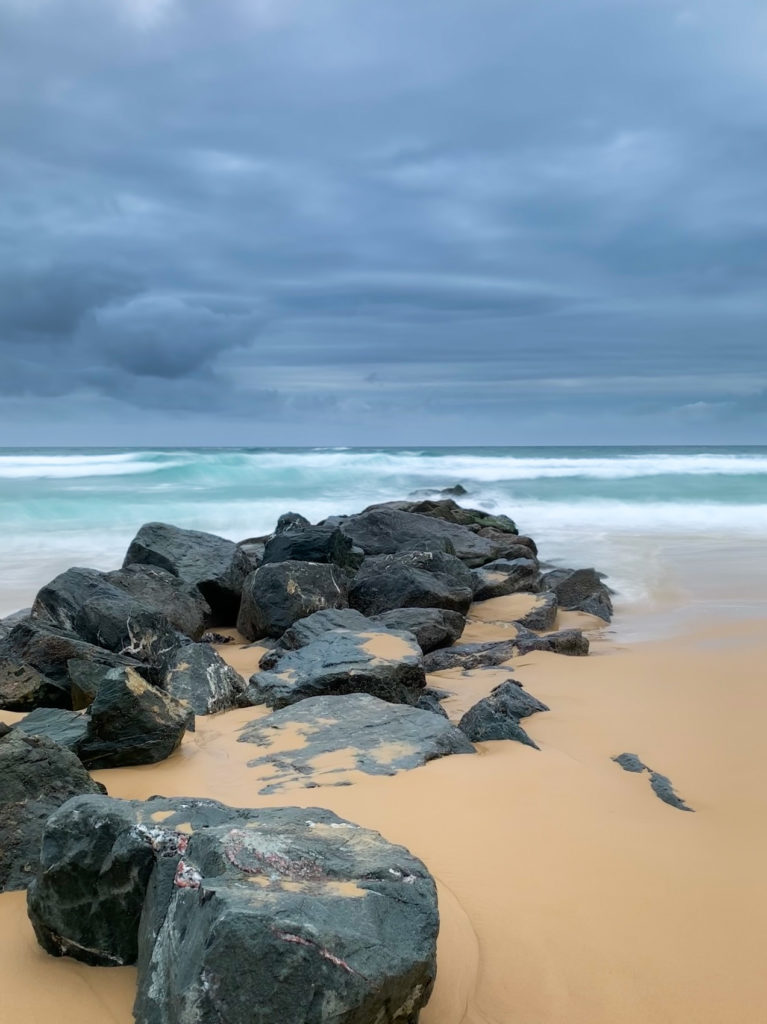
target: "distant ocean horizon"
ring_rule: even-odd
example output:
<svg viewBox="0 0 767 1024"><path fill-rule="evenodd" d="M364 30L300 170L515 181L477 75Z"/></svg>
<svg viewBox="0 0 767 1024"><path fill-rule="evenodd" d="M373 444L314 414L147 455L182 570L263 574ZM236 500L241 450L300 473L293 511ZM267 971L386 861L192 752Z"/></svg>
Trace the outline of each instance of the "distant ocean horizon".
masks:
<svg viewBox="0 0 767 1024"><path fill-rule="evenodd" d="M162 520L239 540L271 532L280 513L296 510L315 522L329 515L355 512L374 502L432 496L460 484L466 491L459 502L512 516L521 532L535 536L543 557L559 564L593 564L607 572L624 600L643 600L656 584L662 548L651 540L672 537L746 544L767 538L767 446L653 446L439 447L412 446L392 448L0 448L0 615L13 610L56 573L73 564L109 569L119 565L129 541L143 521Z"/></svg>

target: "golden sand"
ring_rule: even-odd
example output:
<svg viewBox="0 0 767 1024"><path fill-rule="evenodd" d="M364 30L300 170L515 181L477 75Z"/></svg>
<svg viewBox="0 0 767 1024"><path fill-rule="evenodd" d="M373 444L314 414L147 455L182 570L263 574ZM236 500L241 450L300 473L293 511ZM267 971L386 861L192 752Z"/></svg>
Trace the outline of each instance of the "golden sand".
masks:
<svg viewBox="0 0 767 1024"><path fill-rule="evenodd" d="M767 849L767 781L762 752L767 696L765 623L753 620L734 624L698 624L689 636L629 645L598 638L588 659L533 653L492 671L439 673L430 682L455 692L446 703L453 719L496 684L512 675L552 709L524 722L541 751L510 742L482 744L477 755L448 757L390 778L353 774L354 784L261 796L258 789L273 767L246 767L262 748L236 741L239 729L261 713L251 709L200 719L177 753L160 765L95 772L113 796L145 798L152 794L209 796L237 805L320 804L405 846L424 860L438 881L442 922L437 987L421 1024L756 1024L767 1019L767 989L763 965L767 920L764 862ZM0 1020L70 1024L130 1024L134 977L132 969L98 969L48 957L37 948L24 913L24 894L0 895L0 967L3 997ZM610 758L627 750L670 779L696 813L682 813L657 800L645 775L626 774ZM463 640L508 638L508 630L485 601L481 621L472 622ZM242 672L255 671L261 651L228 645L221 652ZM323 771L348 766L348 750L323 757Z"/></svg>

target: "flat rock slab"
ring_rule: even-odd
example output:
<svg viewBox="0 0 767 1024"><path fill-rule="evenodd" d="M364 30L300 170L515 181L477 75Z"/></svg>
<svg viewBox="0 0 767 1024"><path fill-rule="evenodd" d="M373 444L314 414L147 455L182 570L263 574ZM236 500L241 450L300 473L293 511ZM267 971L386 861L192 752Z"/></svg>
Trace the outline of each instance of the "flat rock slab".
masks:
<svg viewBox="0 0 767 1024"><path fill-rule="evenodd" d="M542 636L518 626L516 636L505 641L462 644L432 652L424 657L424 667L428 674L458 667L468 671L478 668L497 667L515 656L535 651L543 651L573 656L586 656L589 650L589 640L578 630L563 630Z"/></svg>
<svg viewBox="0 0 767 1024"><path fill-rule="evenodd" d="M322 634L298 650L281 653L279 649L270 650L262 659L262 663L274 667L252 676L245 692L246 700L253 704L266 704L273 708L280 708L311 697L365 692L394 703L415 703L426 683L421 650L411 633L377 630L373 627L367 631L332 630Z"/></svg>
<svg viewBox="0 0 767 1024"><path fill-rule="evenodd" d="M349 771L377 775L390 775L402 770L412 769L434 759L451 754L472 753L474 748L465 735L441 716L430 711L389 703L366 694L312 698L276 712L245 727L239 740L268 748L266 752L248 763L253 767L272 765L275 771L269 782L260 791L265 794L296 786L313 787L348 782Z"/></svg>

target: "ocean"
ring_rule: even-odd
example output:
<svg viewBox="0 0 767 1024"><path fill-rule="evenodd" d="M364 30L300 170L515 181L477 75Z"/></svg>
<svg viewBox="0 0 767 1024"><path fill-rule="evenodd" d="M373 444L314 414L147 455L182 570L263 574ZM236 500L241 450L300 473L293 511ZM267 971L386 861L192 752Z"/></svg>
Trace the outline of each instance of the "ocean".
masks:
<svg viewBox="0 0 767 1024"><path fill-rule="evenodd" d="M0 615L29 603L41 585L71 564L109 569L118 566L131 537L144 521L161 520L239 540L271 532L280 513L297 510L314 522L330 514L355 512L374 502L436 494L459 483L468 491L460 502L509 515L538 542L542 557L555 564L593 565L609 574L619 609L687 594L692 601L705 589L701 566L715 551L722 566L741 574L750 601L759 599L767 572L767 446L759 447L571 447L373 448L0 449ZM696 566L695 580L675 570L684 562Z"/></svg>

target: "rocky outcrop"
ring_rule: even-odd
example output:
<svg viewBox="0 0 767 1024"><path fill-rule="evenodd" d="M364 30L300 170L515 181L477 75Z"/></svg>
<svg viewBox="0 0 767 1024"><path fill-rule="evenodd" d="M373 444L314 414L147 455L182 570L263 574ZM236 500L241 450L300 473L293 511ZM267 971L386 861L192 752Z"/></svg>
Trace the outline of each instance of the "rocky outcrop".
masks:
<svg viewBox="0 0 767 1024"><path fill-rule="evenodd" d="M472 742L481 742L506 739L514 740L538 749L537 745L520 725L520 720L537 712L550 710L547 706L528 693L515 680L508 680L493 689L490 695L477 703L464 714L458 726Z"/></svg>
<svg viewBox="0 0 767 1024"><path fill-rule="evenodd" d="M414 635L424 654L437 649L453 644L462 634L465 624L465 616L459 612L441 608L396 608L376 615L372 621L387 629L411 632Z"/></svg>
<svg viewBox="0 0 767 1024"><path fill-rule="evenodd" d="M498 666L515 656L533 651L542 651L573 656L588 655L589 641L579 630L564 630L542 636L518 627L516 636L504 641L463 644L435 651L425 656L424 666L427 673L437 672L458 667L466 671L478 668Z"/></svg>
<svg viewBox="0 0 767 1024"><path fill-rule="evenodd" d="M576 570L561 568L552 571L544 575L541 582L542 588L553 591L556 595L560 607L566 610L575 610L582 611L600 618L607 622L611 622L613 611L610 589L603 583L604 575L592 569L580 569Z"/></svg>
<svg viewBox="0 0 767 1024"><path fill-rule="evenodd" d="M511 560L503 559L494 561L472 571L472 583L474 600L481 601L526 591L534 592L538 589L539 574L537 561L529 558L516 558Z"/></svg>
<svg viewBox="0 0 767 1024"><path fill-rule="evenodd" d="M349 772L359 771L366 774L387 775L417 767L431 760L452 754L472 753L474 749L465 734L433 710L388 703L368 694L309 698L252 723L241 733L240 742L252 743L266 748L264 753L248 763L254 767L273 766L274 772L261 792L266 794L301 785L311 788L324 785L336 785L345 780ZM335 764L327 757L340 751L344 752Z"/></svg>
<svg viewBox="0 0 767 1024"><path fill-rule="evenodd" d="M233 809L208 801L154 799L142 804L90 797L70 801L47 822L40 872L29 893L29 910L39 941L49 952L74 956L89 963L117 964L138 961L139 971L135 1015L144 1024L173 1024L253 1021L255 1007L260 1021L284 1024L403 1024L415 1022L434 985L438 920L435 884L425 867L406 850L327 811L314 808Z"/></svg>
<svg viewBox="0 0 767 1024"><path fill-rule="evenodd" d="M197 587L175 576L165 569L151 565L131 564L121 569L104 574L107 581L125 591L150 610L164 615L174 629L196 641L201 637L212 617L211 608Z"/></svg>
<svg viewBox="0 0 767 1024"><path fill-rule="evenodd" d="M354 572L361 564L365 555L354 547L352 540L335 526L307 526L302 528L295 527L276 534L266 544L262 560L264 564L288 561L303 561L317 563L330 563Z"/></svg>
<svg viewBox="0 0 767 1024"><path fill-rule="evenodd" d="M349 605L370 617L402 607L440 608L466 614L472 599L472 579L469 569L455 556L438 551L422 552L414 551L366 558L349 590Z"/></svg>
<svg viewBox="0 0 767 1024"><path fill-rule="evenodd" d="M367 631L336 630L325 632L298 650L282 652L278 649L266 652L260 664L267 669L252 676L246 691L247 702L278 708L312 697L365 692L394 703L414 703L425 684L422 653L411 633L376 630L372 627Z"/></svg>
<svg viewBox="0 0 767 1024"><path fill-rule="evenodd" d="M192 710L195 715L209 715L230 709L240 704L246 681L209 645L201 643L189 643L177 648L165 662L162 687L168 694Z"/></svg>
<svg viewBox="0 0 767 1024"><path fill-rule="evenodd" d="M164 523L152 522L141 527L128 549L124 561L124 567L134 564L159 566L185 582L198 588L209 605L212 613L210 625L233 625L237 617L244 580L251 570L251 564L244 550L233 542L209 533L184 529Z"/></svg>
<svg viewBox="0 0 767 1024"><path fill-rule="evenodd" d="M66 801L77 794L103 793L105 788L93 781L76 756L44 736L25 735L22 730L0 725L0 892L26 888L36 871L44 825L49 816Z"/></svg>
<svg viewBox="0 0 767 1024"><path fill-rule="evenodd" d="M237 621L238 631L250 641L265 637L280 637L294 622L322 609L331 608L343 608L348 606L347 576L337 566L296 561L289 561L264 565L248 576L243 587L242 600Z"/></svg>

